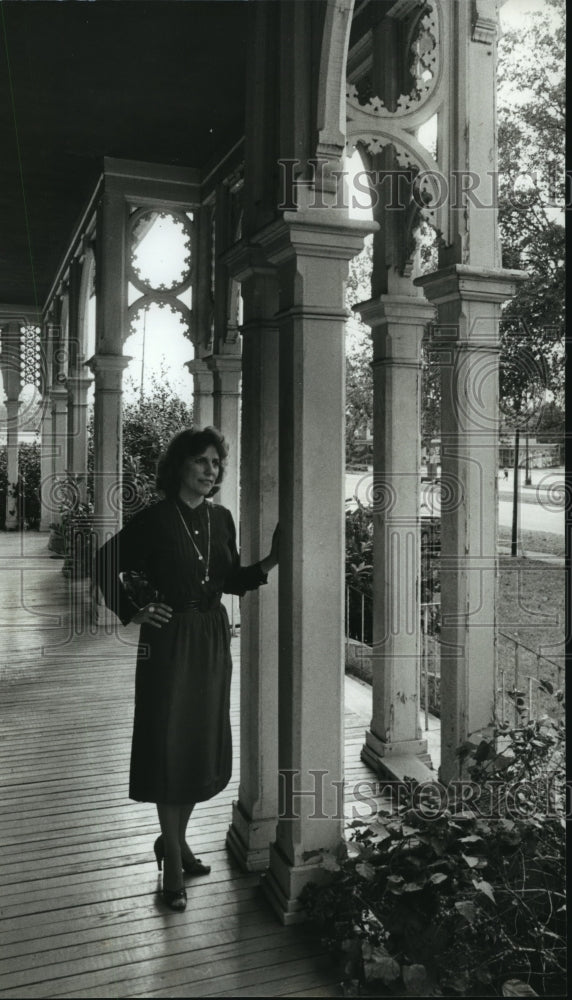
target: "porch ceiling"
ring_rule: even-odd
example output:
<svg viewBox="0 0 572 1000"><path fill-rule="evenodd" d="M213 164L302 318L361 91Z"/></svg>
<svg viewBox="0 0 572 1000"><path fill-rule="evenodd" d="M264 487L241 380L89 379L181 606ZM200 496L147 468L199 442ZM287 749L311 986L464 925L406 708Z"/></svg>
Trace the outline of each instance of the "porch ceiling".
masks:
<svg viewBox="0 0 572 1000"><path fill-rule="evenodd" d="M100 173L103 156L206 168L243 134L243 117L247 10L245 0L194 0L190 2L97 0L93 2L21 2L6 0L0 4L0 119L0 302L42 305L72 230Z"/></svg>

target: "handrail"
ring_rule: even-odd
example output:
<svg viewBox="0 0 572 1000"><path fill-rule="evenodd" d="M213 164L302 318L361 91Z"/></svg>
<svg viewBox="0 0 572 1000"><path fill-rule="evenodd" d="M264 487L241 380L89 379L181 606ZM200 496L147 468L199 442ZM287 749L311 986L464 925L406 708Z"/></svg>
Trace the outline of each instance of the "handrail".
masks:
<svg viewBox="0 0 572 1000"><path fill-rule="evenodd" d="M530 647L520 640L500 630L497 630L497 635L500 635L524 648L535 656L540 657L550 663L558 669L561 669L561 665L535 650Z"/></svg>
<svg viewBox="0 0 572 1000"><path fill-rule="evenodd" d="M518 706L516 694L520 676L528 681L528 718L532 718L533 682L540 682L540 662L544 661L556 669L558 686L560 687L563 665L535 650L519 639L497 628L496 635L508 640L514 644L514 698L515 724L519 723L519 713L526 709ZM350 591L361 596L361 646L371 646L364 642L364 607L366 599L373 604L373 595L369 594L350 583L346 582L346 655L349 649L350 637L349 631ZM425 728L428 729L428 688L429 676L439 677L439 673L428 670L428 658L426 654L425 644L423 644L423 651L421 659L420 674L424 674L425 710ZM521 647L536 658L537 676L520 672L520 653ZM506 685L506 669L499 667L497 672L501 702L501 712L504 719L506 697L511 694ZM425 631L425 618L421 614L421 629L424 638L432 639L435 643L440 644L439 635L430 635ZM440 600L420 603L420 610L442 606Z"/></svg>

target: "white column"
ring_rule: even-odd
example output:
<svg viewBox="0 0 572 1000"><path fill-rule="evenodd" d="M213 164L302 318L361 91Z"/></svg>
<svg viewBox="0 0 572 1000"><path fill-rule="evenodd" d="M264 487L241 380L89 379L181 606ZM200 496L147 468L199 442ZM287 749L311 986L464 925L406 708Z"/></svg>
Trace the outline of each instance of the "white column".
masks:
<svg viewBox="0 0 572 1000"><path fill-rule="evenodd" d="M53 499L52 493L54 477L53 459L54 459L51 406L48 404L45 409L41 427L40 473L41 477L41 512L40 531L48 531L50 527L59 517L58 509Z"/></svg>
<svg viewBox="0 0 572 1000"><path fill-rule="evenodd" d="M343 838L343 790L344 436L345 409L344 368L345 285L349 261L360 249L369 226L357 222L350 226L342 211L310 209L288 212L257 238L269 260L279 266L280 309L278 319L280 334L280 509L281 543L279 585L279 763L281 781L277 835L270 852L270 870L264 884L269 898L284 923L300 919L298 898L303 885L322 874L318 864L308 863L307 854L322 849L335 849Z"/></svg>
<svg viewBox="0 0 572 1000"><path fill-rule="evenodd" d="M431 779L426 740L422 739L419 720L420 642L420 449L421 341L426 324L433 318L434 308L420 295L382 295L360 307L361 315L373 330L374 416L374 481L373 486L374 560L373 609L373 708L371 726L367 732L361 758L384 776L399 779L410 776L422 781Z"/></svg>
<svg viewBox="0 0 572 1000"><path fill-rule="evenodd" d="M240 454L240 394L241 360L240 355L215 355L208 358L207 363L213 375L213 423L222 433L228 442L229 450L225 474L217 500L230 510L237 524L239 520L239 476Z"/></svg>
<svg viewBox="0 0 572 1000"><path fill-rule="evenodd" d="M19 398L22 386L20 367L20 323L11 321L2 332L1 345L2 349L0 357L4 390L6 397L7 484L5 518L6 530L17 530L19 526L17 487L19 471L18 453L19 439Z"/></svg>
<svg viewBox="0 0 572 1000"><path fill-rule="evenodd" d="M87 363L95 378L94 421L94 495L95 523L100 543L120 529L122 522L121 489L122 481L122 375L131 358L123 355L95 354Z"/></svg>
<svg viewBox="0 0 572 1000"><path fill-rule="evenodd" d="M93 380L89 378L78 376L71 376L67 378L68 396L68 472L78 478L78 488L81 501L85 502L87 495L87 466L88 450L87 427L87 394Z"/></svg>
<svg viewBox="0 0 572 1000"><path fill-rule="evenodd" d="M6 501L5 524L6 530L17 530L20 526L18 507L17 486L19 474L18 449L19 427L19 414L20 402L18 398L7 398L5 403L6 407L7 431L7 486Z"/></svg>
<svg viewBox="0 0 572 1000"><path fill-rule="evenodd" d="M456 750L469 737L474 743L488 736L494 719L495 697L497 556L496 551L497 519L498 389L498 329L502 302L514 294L516 281L522 278L521 272L453 265L415 281L438 307L439 323L435 336L441 363L441 597L441 780L447 782L462 775Z"/></svg>
<svg viewBox="0 0 572 1000"><path fill-rule="evenodd" d="M193 422L194 426L202 428L213 425L213 372L209 369L206 360L196 358L185 365L193 377Z"/></svg>
<svg viewBox="0 0 572 1000"><path fill-rule="evenodd" d="M228 508L231 512L239 533L240 500L239 479L240 453L240 393L241 359L239 355L216 355L208 358L207 363L213 377L213 424L224 436L229 448L224 477L219 491L215 498L217 502ZM223 603L226 608L233 633L240 622L240 609L239 598L233 595L223 595ZM239 536L238 541L240 548L241 540Z"/></svg>
<svg viewBox="0 0 572 1000"><path fill-rule="evenodd" d="M58 384L51 389L50 395L52 414L52 432L54 475L56 479L62 479L66 477L67 467L68 423L68 393L64 384Z"/></svg>
<svg viewBox="0 0 572 1000"><path fill-rule="evenodd" d="M241 547L243 562L251 565L269 552L271 536L278 518L278 355L279 351L278 332L274 318L277 306L275 269L266 264L259 249L242 245L227 259L233 274L241 281L244 300L241 476L242 491L241 518ZM267 868L269 859L269 846L275 835L278 805L278 574L275 569L270 575L268 584L251 593L241 606L241 684L240 781L238 801L233 802L233 818L227 837L228 848L244 869L253 870Z"/></svg>

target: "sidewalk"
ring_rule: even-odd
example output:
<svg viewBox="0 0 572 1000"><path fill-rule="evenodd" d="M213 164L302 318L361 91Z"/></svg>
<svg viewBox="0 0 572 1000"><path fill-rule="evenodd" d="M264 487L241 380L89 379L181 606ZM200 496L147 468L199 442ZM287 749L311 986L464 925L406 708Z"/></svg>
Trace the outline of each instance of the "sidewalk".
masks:
<svg viewBox="0 0 572 1000"><path fill-rule="evenodd" d="M565 557L547 553L529 551L525 548L524 552L520 551L519 556L530 560L543 562L558 566L565 567ZM503 545L498 545L497 549L498 555L506 555L510 556L511 552L511 546ZM519 549L521 548L519 544Z"/></svg>

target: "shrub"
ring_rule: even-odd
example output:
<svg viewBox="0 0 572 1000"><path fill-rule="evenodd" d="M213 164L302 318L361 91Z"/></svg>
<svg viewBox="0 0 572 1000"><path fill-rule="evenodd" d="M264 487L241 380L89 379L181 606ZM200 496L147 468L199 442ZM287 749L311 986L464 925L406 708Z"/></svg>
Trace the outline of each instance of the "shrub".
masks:
<svg viewBox="0 0 572 1000"><path fill-rule="evenodd" d="M564 732L562 723L546 717L519 727L497 730L494 740L465 744L459 751L472 783L418 786L413 780L400 786L400 804L379 810L373 821L355 820L351 839L338 857L324 856L323 867L331 873L328 885L308 884L301 898L308 914L325 930L325 944L342 959L345 995L433 996L565 995L564 784Z"/></svg>
<svg viewBox="0 0 572 1000"><path fill-rule="evenodd" d="M40 484L41 479L40 468L40 448L37 442L21 442L18 450L19 464L19 476L16 492L19 520L20 524L32 529L38 529L41 517ZM5 527L6 506L5 501L7 490L7 455L5 445L0 450L0 526Z"/></svg>

